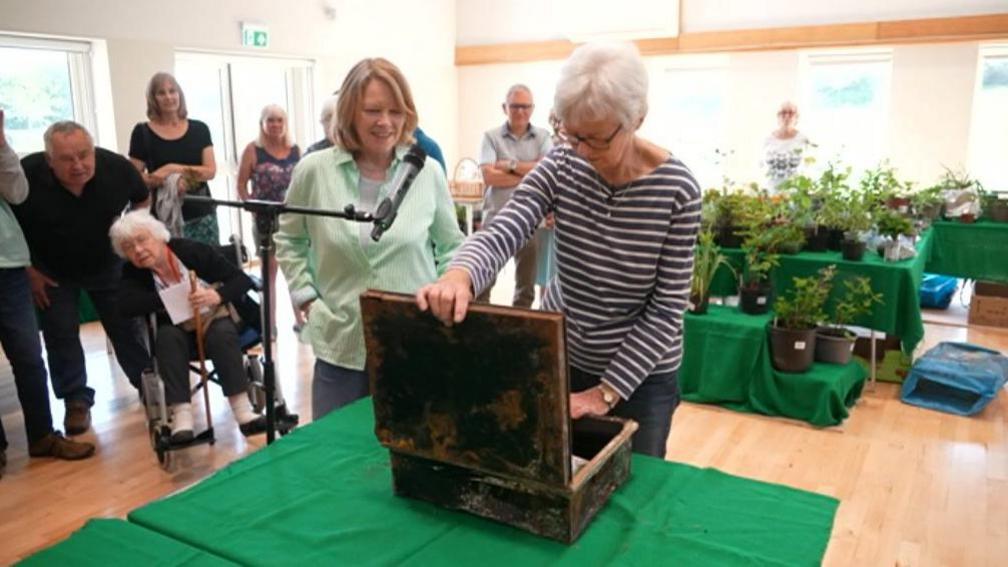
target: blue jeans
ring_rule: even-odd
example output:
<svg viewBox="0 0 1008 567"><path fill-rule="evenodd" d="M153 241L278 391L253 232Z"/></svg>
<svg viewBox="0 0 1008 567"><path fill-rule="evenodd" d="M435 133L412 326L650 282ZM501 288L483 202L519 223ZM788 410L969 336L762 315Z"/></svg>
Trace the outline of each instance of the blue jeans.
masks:
<svg viewBox="0 0 1008 567"><path fill-rule="evenodd" d="M639 427L632 439L632 451L638 453L664 458L673 414L680 402L680 395L676 371L667 373L658 373L649 375L627 400L619 402L610 414L624 418L632 419L638 423ZM601 378L572 367L570 375L571 393L578 392L596 386Z"/></svg>
<svg viewBox="0 0 1008 567"><path fill-rule="evenodd" d="M120 314L117 297L122 264L120 263L100 274L76 280L58 280L58 287L46 287L50 306L40 311L42 331L46 346L53 389L57 398L68 400L83 400L93 405L95 391L87 385L85 360L80 338L79 310L78 302L81 290L86 291L94 304L104 329L113 347L118 363L132 384L139 389L141 373L152 364L144 339L145 335L139 319L127 319Z"/></svg>
<svg viewBox="0 0 1008 567"><path fill-rule="evenodd" d="M29 444L44 437L53 430L45 367L42 358L42 348L27 274L24 268L0 268L0 343L12 367L18 396L23 412L26 432ZM3 427L0 422L0 451L8 446Z"/></svg>
<svg viewBox="0 0 1008 567"><path fill-rule="evenodd" d="M317 420L329 413L352 402L369 395L370 391L369 379L366 371L349 369L331 364L320 359L316 359L312 384L312 419Z"/></svg>

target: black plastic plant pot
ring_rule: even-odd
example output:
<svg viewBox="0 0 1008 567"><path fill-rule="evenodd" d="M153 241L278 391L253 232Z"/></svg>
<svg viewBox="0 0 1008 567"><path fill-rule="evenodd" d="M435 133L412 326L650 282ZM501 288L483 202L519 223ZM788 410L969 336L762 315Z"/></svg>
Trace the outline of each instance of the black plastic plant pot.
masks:
<svg viewBox="0 0 1008 567"><path fill-rule="evenodd" d="M716 243L723 248L740 248L742 243L742 237L735 233L740 228L736 226L728 226L726 227L722 227L718 233L716 240Z"/></svg>
<svg viewBox="0 0 1008 567"><path fill-rule="evenodd" d="M990 207L989 212L990 219L996 222L1008 222L1008 201L1002 200L995 200Z"/></svg>
<svg viewBox="0 0 1008 567"><path fill-rule="evenodd" d="M856 337L844 328L838 328L820 327L816 332L815 355L815 361L844 365L850 362L853 353Z"/></svg>
<svg viewBox="0 0 1008 567"><path fill-rule="evenodd" d="M805 229L806 239L805 250L812 252L823 252L828 249L830 233L825 227L813 227Z"/></svg>
<svg viewBox="0 0 1008 567"><path fill-rule="evenodd" d="M689 311L694 314L698 315L702 315L707 312L709 301L709 294L704 296L702 300L700 298L698 294L691 294L689 301Z"/></svg>
<svg viewBox="0 0 1008 567"><path fill-rule="evenodd" d="M783 243L778 247L778 252L782 254L791 255L798 254L801 250L801 243L792 241Z"/></svg>
<svg viewBox="0 0 1008 567"><path fill-rule="evenodd" d="M812 365L814 361L816 348L816 329L791 329L779 328L770 324L769 329L773 367L780 372L799 373L807 371Z"/></svg>
<svg viewBox="0 0 1008 567"><path fill-rule="evenodd" d="M827 244L828 249L832 251L841 251L842 243L844 239L844 230L837 228L831 228L828 231Z"/></svg>
<svg viewBox="0 0 1008 567"><path fill-rule="evenodd" d="M866 247L866 243L858 240L850 240L844 239L841 245L842 256L844 260L855 261L860 261L864 254Z"/></svg>
<svg viewBox="0 0 1008 567"><path fill-rule="evenodd" d="M772 301L772 287L769 282L765 281L755 285L743 285L740 289L740 299L739 306L743 313L754 315L759 315L768 312Z"/></svg>

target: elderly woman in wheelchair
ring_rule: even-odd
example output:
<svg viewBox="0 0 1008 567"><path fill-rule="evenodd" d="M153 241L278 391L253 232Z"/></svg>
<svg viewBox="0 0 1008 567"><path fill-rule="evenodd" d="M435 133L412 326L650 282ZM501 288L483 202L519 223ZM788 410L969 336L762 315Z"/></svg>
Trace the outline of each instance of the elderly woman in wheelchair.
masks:
<svg viewBox="0 0 1008 567"><path fill-rule="evenodd" d="M199 279L194 293L183 290L193 313L200 311L206 353L212 362L241 432L247 436L262 432L266 426L265 418L254 411L247 395L248 379L244 368L238 330L227 304L241 298L254 284L249 277L209 245L184 238L171 238L166 226L145 211L135 211L126 214L111 226L110 235L114 251L130 262L124 266L119 295L121 313L130 317L155 315L156 330L153 348L158 370L164 385L164 393L171 415L171 443L184 443L193 440L193 421L189 375L189 361L195 349L195 318L173 322L165 304L179 285L190 286L189 272L193 270Z"/></svg>

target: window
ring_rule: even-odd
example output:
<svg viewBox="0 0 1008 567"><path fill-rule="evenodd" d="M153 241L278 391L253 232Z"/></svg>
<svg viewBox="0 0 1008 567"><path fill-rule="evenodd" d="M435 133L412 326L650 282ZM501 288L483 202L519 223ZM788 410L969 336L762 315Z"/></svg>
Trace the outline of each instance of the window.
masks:
<svg viewBox="0 0 1008 567"><path fill-rule="evenodd" d="M1008 191L1008 166L1005 161L1008 154L1008 44L998 46L985 46L981 48L970 135L969 158L969 169L972 176L980 180L987 189Z"/></svg>
<svg viewBox="0 0 1008 567"><path fill-rule="evenodd" d="M96 124L93 101L91 65L91 45L85 42L56 41L16 36L0 36L0 105L5 111L5 130L11 146L21 154L44 150L43 133L53 122L61 120L76 120L94 133Z"/></svg>
<svg viewBox="0 0 1008 567"><path fill-rule="evenodd" d="M891 50L872 50L804 54L801 59L801 98L799 127L817 147L813 153L821 167L831 160L852 166L855 172L877 166L887 155L888 114L892 60Z"/></svg>
<svg viewBox="0 0 1008 567"><path fill-rule="evenodd" d="M721 186L724 170L724 147L719 145L725 140L724 101L726 90L726 79L727 58L723 57L680 58L655 73L650 95L648 115L641 129L642 136L669 150L690 168L702 189Z"/></svg>

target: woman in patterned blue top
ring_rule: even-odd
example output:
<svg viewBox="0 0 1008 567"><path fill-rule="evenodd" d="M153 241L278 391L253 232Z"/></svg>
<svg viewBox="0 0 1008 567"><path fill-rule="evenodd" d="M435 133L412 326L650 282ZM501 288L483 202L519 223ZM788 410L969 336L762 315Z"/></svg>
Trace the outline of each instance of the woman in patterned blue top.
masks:
<svg viewBox="0 0 1008 567"><path fill-rule="evenodd" d="M446 324L462 321L472 297L490 283L509 257L526 242L536 226L552 210L555 216L557 276L548 285L543 302L544 308L565 313L573 418L611 413L636 420L640 426L632 441L633 451L663 457L674 411L679 401L677 375L682 353L682 324L689 294L693 262L693 249L700 218L700 191L690 171L674 155L635 134L647 113L647 73L638 51L630 44L597 43L579 46L564 65L557 86L554 108L563 125L565 143L554 148L525 179L493 223L467 240L441 279L416 293L420 310L429 309Z"/></svg>
<svg viewBox="0 0 1008 567"><path fill-rule="evenodd" d="M292 142L288 127L288 115L282 107L271 103L262 109L260 120L260 132L257 140L248 144L243 152L238 172L237 191L242 200L251 199L283 203L291 180L291 173L301 157L300 148ZM253 233L257 246L261 234L268 231L264 218L254 217ZM271 284L270 308L270 319L275 322L276 296L276 286ZM295 317L295 331L299 331L303 323L303 318L297 306L292 306ZM277 268L274 260L269 267L270 284L275 282ZM251 192L248 186L251 180Z"/></svg>

